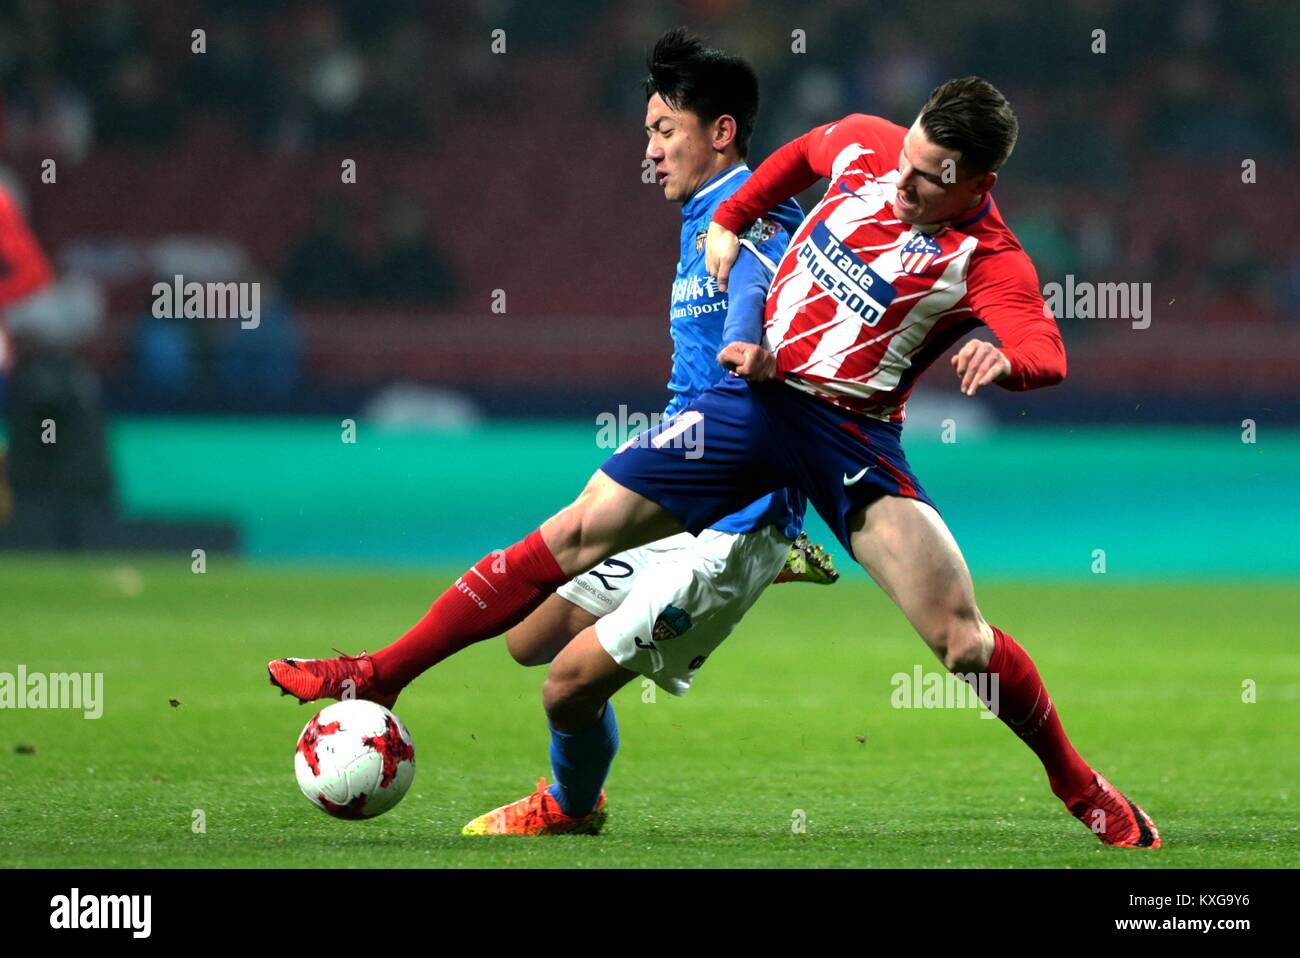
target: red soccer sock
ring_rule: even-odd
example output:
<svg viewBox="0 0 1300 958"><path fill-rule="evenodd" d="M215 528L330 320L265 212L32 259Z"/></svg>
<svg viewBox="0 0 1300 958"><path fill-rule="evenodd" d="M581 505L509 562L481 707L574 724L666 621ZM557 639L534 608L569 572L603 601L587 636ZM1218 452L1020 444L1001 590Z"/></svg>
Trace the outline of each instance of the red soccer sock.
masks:
<svg viewBox="0 0 1300 958"><path fill-rule="evenodd" d="M1079 796L1092 780L1092 771L1075 750L1064 731L1058 714L1030 656L1013 638L994 626L994 649L988 667L988 674L997 677L998 717L1022 738L1038 757L1046 770L1052 791L1065 802Z"/></svg>
<svg viewBox="0 0 1300 958"><path fill-rule="evenodd" d="M401 638L372 655L377 683L384 691L398 691L425 670L474 643L498 635L522 621L560 585L569 580L542 539L540 528L509 548L488 554L462 576L435 601L428 613Z"/></svg>

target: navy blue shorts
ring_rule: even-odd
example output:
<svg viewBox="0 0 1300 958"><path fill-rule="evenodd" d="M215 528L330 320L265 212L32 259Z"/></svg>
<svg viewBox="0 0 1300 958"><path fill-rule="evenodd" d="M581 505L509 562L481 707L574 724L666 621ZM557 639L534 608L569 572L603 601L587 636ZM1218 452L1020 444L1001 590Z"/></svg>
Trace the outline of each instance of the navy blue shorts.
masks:
<svg viewBox="0 0 1300 958"><path fill-rule="evenodd" d="M691 406L621 448L600 467L608 477L673 512L694 535L760 497L790 485L802 490L851 556L848 517L883 495L903 496L934 505L913 474L901 448L902 425L861 416L777 381L753 385L740 378L728 378L704 392Z"/></svg>

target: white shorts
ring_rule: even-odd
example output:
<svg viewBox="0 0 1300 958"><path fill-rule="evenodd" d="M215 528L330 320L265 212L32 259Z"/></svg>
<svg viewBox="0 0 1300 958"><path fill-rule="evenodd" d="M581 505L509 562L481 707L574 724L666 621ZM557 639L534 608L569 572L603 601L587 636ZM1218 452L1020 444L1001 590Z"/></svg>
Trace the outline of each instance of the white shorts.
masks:
<svg viewBox="0 0 1300 958"><path fill-rule="evenodd" d="M598 641L618 664L648 677L671 694L684 695L701 665L729 634L784 566L791 543L774 525L743 534L706 530L698 536L683 533L621 553L560 587L556 594L600 618L595 626Z"/></svg>

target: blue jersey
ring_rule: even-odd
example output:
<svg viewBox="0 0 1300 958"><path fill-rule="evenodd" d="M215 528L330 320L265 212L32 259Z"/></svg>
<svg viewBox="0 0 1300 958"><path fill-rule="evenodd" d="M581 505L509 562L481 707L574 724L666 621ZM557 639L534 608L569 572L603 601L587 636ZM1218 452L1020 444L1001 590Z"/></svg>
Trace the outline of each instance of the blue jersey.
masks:
<svg viewBox="0 0 1300 958"><path fill-rule="evenodd" d="M665 411L666 417L682 411L713 385L729 377L715 358L722 347L732 342L762 342L765 297L778 264L804 215L796 202L788 200L750 226L741 237L742 251L730 274L727 292L721 292L705 267L705 237L715 209L747 180L752 172L743 162L710 178L683 206L680 256L672 292L670 328L674 346L671 378L667 386L673 395ZM747 507L712 524L711 529L738 534L776 524L791 540L800 533L806 504L803 494L793 488L762 497Z"/></svg>

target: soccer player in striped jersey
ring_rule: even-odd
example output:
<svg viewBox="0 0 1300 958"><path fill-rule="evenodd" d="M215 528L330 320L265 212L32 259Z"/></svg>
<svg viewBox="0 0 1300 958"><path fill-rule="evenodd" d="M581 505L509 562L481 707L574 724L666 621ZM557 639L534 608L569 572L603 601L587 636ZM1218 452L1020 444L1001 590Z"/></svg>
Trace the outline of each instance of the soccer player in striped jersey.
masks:
<svg viewBox="0 0 1300 958"><path fill-rule="evenodd" d="M830 188L799 229L780 263L767 301L765 344L731 343L718 356L739 375L708 390L682 414L696 416L704 434L703 455L691 462L669 442L637 444L607 459L574 502L504 553L505 564L491 554L442 596L413 631L366 662L336 660L320 668L322 691L336 696L340 682L351 679L367 698L392 694L431 663L519 622L560 583L618 551L685 529L694 532L759 495L793 484L805 493L845 546L898 606L940 662L981 690L997 688L996 714L1039 757L1054 795L1106 845L1158 849L1161 838L1150 817L1077 754L1031 657L1011 636L984 619L963 556L942 518L909 467L900 442L906 398L918 376L965 333L984 323L999 340L971 339L950 360L965 396L992 385L1019 391L1056 384L1066 376L1065 354L1058 328L1040 293L1033 266L998 212L991 193L1017 139L1017 120L1004 96L987 81L969 76L939 85L909 127L857 114L807 133L775 152L715 214L706 245L710 271L725 288L739 244L737 231L773 203L829 178ZM571 721L597 722L612 671L592 647L575 640L562 654L567 668L548 677L549 703ZM491 575L491 602L468 602L461 585Z"/></svg>

